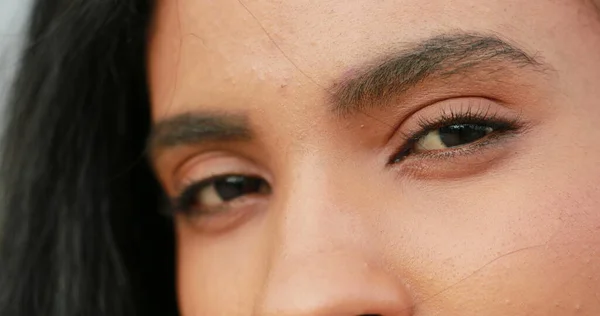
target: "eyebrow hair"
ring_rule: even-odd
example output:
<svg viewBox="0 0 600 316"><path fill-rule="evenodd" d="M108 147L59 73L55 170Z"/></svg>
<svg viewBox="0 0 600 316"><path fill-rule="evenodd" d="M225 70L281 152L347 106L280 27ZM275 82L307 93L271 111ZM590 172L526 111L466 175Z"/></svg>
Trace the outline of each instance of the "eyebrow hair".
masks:
<svg viewBox="0 0 600 316"><path fill-rule="evenodd" d="M493 72L499 67L489 67L490 64L499 65L508 61L513 66L519 67L532 66L542 70L544 64L522 50L496 37L473 34L452 34L437 36L415 44L385 59L374 66L366 66L347 79L335 84L331 90L333 112L342 116L359 112L368 106L405 92L432 76L448 77L453 75L467 73L476 69L487 69ZM217 113L185 113L159 122L152 127L147 143L147 151L151 156L161 149L182 145L218 141L231 141L250 140L252 135L246 116Z"/></svg>
<svg viewBox="0 0 600 316"><path fill-rule="evenodd" d="M231 141L250 140L252 135L247 118L241 115L235 115L215 113L186 113L160 121L152 127L147 143L147 151L151 155L157 151L167 147L175 147L180 145L195 144L206 142L219 141Z"/></svg>
<svg viewBox="0 0 600 316"><path fill-rule="evenodd" d="M595 9L596 17L600 18L600 0L591 0L591 4L594 8Z"/></svg>
<svg viewBox="0 0 600 316"><path fill-rule="evenodd" d="M463 34L446 34L427 39L401 51L375 65L355 72L356 74L335 84L330 90L332 99L333 112L342 116L365 110L368 106L391 97L405 92L432 76L440 76L444 77L471 72L475 70L488 68L492 73L499 67L489 68L491 64L500 65L507 62L519 68L530 66L542 69L544 65L533 56L497 37L468 33Z"/></svg>

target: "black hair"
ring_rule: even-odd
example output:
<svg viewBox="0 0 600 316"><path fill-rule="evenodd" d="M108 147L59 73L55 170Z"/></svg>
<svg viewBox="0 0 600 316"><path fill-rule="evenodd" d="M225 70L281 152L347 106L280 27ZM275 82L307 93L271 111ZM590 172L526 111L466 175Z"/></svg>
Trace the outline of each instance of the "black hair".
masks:
<svg viewBox="0 0 600 316"><path fill-rule="evenodd" d="M158 213L162 193L144 157L145 140L149 132L150 114L146 77L146 42L153 4L151 0L37 0L33 6L25 47L6 113L7 124L0 152L0 202L0 316L96 316L177 315L174 269L174 242L172 222ZM593 4L600 7L600 0L591 0Z"/></svg>
<svg viewBox="0 0 600 316"><path fill-rule="evenodd" d="M150 25L152 2L148 0L37 0L33 6L26 43L6 113L7 123L1 150L2 223L0 239L0 316L147 315L177 315L174 285L174 242L172 222L158 213L161 191L144 158L145 139L150 125L149 105L145 74L147 31Z"/></svg>

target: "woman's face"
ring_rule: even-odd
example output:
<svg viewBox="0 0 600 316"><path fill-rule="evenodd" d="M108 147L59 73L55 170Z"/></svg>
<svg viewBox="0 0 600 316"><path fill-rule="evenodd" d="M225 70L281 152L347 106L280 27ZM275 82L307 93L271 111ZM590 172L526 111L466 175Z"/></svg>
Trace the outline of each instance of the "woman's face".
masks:
<svg viewBox="0 0 600 316"><path fill-rule="evenodd" d="M327 315L600 315L600 17L590 1L558 0L377 0L278 1L256 0L158 0L149 49L150 84L154 127L149 143L155 171L172 202L177 234L177 288L181 315L276 315L280 316Z"/></svg>

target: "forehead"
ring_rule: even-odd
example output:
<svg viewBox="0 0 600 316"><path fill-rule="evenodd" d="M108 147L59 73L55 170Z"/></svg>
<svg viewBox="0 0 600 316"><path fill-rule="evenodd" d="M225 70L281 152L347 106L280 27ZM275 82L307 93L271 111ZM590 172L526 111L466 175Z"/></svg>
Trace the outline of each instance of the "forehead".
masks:
<svg viewBox="0 0 600 316"><path fill-rule="evenodd" d="M279 1L265 0L187 0L171 1L163 0L158 2L149 47L150 82L154 117L188 111L192 105L225 109L238 104L246 109L267 108L264 104L272 104L275 98L314 96L310 103L322 102L318 95L336 81L351 75L358 65L399 48L406 44L444 33L459 31L499 35L532 52L540 52L550 61L564 57L564 53L555 49L561 33L572 34L562 40L564 47L573 47L567 43L574 40L573 31L581 16L591 16L582 6L571 0L537 0L533 1L513 0L430 0L340 0L318 1L294 0Z"/></svg>

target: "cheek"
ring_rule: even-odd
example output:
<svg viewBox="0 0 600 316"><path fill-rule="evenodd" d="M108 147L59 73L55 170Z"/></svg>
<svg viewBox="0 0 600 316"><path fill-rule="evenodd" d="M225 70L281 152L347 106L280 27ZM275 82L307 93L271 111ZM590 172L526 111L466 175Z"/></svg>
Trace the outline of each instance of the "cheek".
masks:
<svg viewBox="0 0 600 316"><path fill-rule="evenodd" d="M435 292L428 295L423 302L424 308L439 305L466 308L487 315L520 315L526 313L545 315L569 315L573 314L596 315L600 312L600 305L596 296L600 288L600 222L598 201L584 191L573 192L574 186L566 185L561 188L549 188L544 186L530 190L523 186L504 199L488 199L487 210L479 208L484 213L480 218L472 220L466 227L473 229L473 235L455 231L455 244L446 249L444 264L431 267L446 274L438 279L444 283L437 284Z"/></svg>
<svg viewBox="0 0 600 316"><path fill-rule="evenodd" d="M227 233L210 235L201 232L184 218L178 218L176 226L177 238L177 290L181 316L210 315L245 315L248 311L253 309L256 294L262 285L267 268L265 261L259 258L266 258L266 250L269 244L266 238L269 231L262 218L260 217L247 224L241 229Z"/></svg>
<svg viewBox="0 0 600 316"><path fill-rule="evenodd" d="M410 222L406 226L390 225L385 228L386 260L401 274L405 274L416 294L416 301L422 311L433 312L441 306L455 308L456 315L467 310L487 315L520 315L527 311L548 315L569 314L576 310L600 312L600 304L595 296L600 290L600 188L597 184L600 177L600 169L591 158L600 156L600 151L593 146L587 146L586 154L566 145L559 149L540 149L537 154L511 161L510 167L484 177L452 183L416 185L411 184L404 194L408 200L406 210L385 212L389 218L382 223ZM576 157L577 164L569 163ZM590 156L590 151L599 153Z"/></svg>

